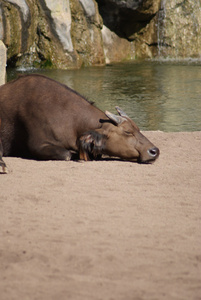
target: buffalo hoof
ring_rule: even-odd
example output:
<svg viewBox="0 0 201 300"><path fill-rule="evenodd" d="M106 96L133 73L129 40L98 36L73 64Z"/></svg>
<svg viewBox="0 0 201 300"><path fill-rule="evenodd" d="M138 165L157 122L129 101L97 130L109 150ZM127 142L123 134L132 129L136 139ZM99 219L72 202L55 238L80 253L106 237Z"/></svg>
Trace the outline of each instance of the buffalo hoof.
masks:
<svg viewBox="0 0 201 300"><path fill-rule="evenodd" d="M8 170L6 166L4 165L0 165L0 174L7 174L8 172Z"/></svg>
<svg viewBox="0 0 201 300"><path fill-rule="evenodd" d="M72 155L70 151L66 151L65 161L66 159L66 161L70 161L72 159Z"/></svg>

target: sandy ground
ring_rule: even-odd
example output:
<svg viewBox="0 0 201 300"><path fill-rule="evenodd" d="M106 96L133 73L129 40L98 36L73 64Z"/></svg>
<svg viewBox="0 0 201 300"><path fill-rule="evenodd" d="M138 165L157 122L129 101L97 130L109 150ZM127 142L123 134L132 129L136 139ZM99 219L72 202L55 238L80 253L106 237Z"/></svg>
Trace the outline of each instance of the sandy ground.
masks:
<svg viewBox="0 0 201 300"><path fill-rule="evenodd" d="M49 161L41 162L16 158L4 158L11 173L0 176L0 300L58 299L89 300L106 300L175 299L188 300L201 299L201 132L183 133L148 132L144 134L161 149L161 155L153 165L143 165L123 161L75 162Z"/></svg>

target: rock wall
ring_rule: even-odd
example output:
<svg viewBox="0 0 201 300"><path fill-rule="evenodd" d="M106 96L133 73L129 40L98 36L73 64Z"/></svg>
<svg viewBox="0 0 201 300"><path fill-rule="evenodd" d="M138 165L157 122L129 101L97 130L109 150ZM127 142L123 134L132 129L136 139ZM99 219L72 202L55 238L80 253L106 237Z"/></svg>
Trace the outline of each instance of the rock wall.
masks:
<svg viewBox="0 0 201 300"><path fill-rule="evenodd" d="M32 67L40 68L42 67L66 69L92 65L103 65L110 62L141 58L150 58L163 56L178 57L200 57L201 49L201 1L186 0L81 0L0 0L0 36L7 48L7 63L9 67L27 68Z"/></svg>
<svg viewBox="0 0 201 300"><path fill-rule="evenodd" d="M97 0L100 12L103 18L104 24L114 33L132 42L131 43L133 54L136 58L167 58L172 59L201 58L201 1L189 0L110 0Z"/></svg>
<svg viewBox="0 0 201 300"><path fill-rule="evenodd" d="M102 20L98 13L97 4L94 0L35 0L0 0L0 37L4 42L7 47L8 66L13 67L46 67L66 69L67 68L77 68L83 65L98 64L103 64L105 60L102 45L102 38L100 29L102 25Z"/></svg>

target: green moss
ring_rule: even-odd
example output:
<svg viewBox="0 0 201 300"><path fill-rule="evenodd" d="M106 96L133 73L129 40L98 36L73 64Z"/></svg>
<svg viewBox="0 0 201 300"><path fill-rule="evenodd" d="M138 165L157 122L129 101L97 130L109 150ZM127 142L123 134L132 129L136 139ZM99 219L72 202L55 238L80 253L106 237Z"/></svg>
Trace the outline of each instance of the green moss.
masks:
<svg viewBox="0 0 201 300"><path fill-rule="evenodd" d="M40 67L43 68L53 68L53 64L51 59L49 58L45 59L47 60L41 62Z"/></svg>

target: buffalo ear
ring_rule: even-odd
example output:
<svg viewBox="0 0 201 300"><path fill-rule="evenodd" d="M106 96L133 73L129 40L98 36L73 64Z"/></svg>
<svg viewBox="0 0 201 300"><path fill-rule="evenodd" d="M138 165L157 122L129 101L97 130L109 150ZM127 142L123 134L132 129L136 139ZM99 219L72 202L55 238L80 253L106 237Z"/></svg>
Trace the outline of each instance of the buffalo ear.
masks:
<svg viewBox="0 0 201 300"><path fill-rule="evenodd" d="M101 156L104 146L104 141L106 138L107 137L95 131L90 131L85 133L78 139L79 156L80 160L84 160L87 161L99 158Z"/></svg>

